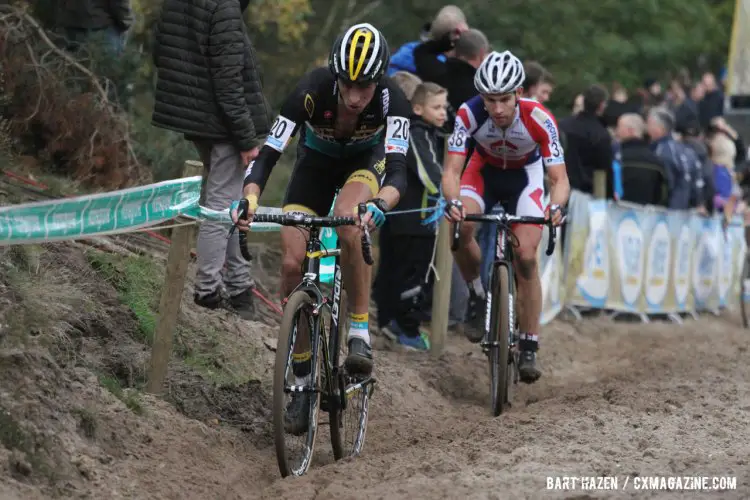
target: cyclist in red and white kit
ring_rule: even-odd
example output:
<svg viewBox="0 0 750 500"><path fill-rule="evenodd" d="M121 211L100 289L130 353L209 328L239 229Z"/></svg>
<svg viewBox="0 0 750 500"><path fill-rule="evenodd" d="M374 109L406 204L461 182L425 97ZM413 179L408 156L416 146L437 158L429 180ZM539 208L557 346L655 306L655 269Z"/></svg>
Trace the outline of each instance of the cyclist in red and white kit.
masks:
<svg viewBox="0 0 750 500"><path fill-rule="evenodd" d="M461 220L468 214L487 213L500 201L509 214L550 218L555 226L562 224L570 190L559 133L554 116L537 101L521 98L525 76L522 62L509 51L489 53L476 71L474 83L479 95L464 103L457 113L454 130L448 144L448 153L442 179L443 193L447 201L446 216L453 221ZM519 303L520 348L519 365L520 379L526 383L533 383L542 375L536 364L539 337L542 291L537 265L537 248L541 240L542 226L517 225L512 230L519 243L514 250ZM471 342L480 342L483 336L485 291L480 277L481 250L474 237L476 223L462 223L459 248L455 253L455 259L469 288L470 294L465 332ZM543 205L545 166L551 185L549 208ZM466 141L471 136L476 145L465 171L461 174L467 153Z"/></svg>

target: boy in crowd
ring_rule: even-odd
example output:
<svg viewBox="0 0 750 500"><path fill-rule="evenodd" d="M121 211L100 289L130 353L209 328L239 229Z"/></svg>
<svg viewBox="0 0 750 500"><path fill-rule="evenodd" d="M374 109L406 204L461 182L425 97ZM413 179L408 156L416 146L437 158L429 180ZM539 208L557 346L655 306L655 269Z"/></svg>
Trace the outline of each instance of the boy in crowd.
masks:
<svg viewBox="0 0 750 500"><path fill-rule="evenodd" d="M428 214L423 211L404 214L394 214L380 230L380 261L374 287L374 297L378 310L378 322L383 335L411 350L426 351L429 346L419 327L432 281L430 268L435 240L435 228L422 223ZM439 196L439 187L442 175L443 139L437 130L443 126L447 118L447 91L435 83L427 82L417 85L411 100L413 114L410 119L410 146L407 158L407 189L394 211L432 208Z"/></svg>

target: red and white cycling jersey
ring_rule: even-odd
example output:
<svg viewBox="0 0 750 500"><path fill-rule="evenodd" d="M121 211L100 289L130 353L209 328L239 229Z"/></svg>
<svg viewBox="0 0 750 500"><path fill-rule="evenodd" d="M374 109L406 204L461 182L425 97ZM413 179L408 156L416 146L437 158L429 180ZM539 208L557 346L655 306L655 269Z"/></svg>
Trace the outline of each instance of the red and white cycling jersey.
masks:
<svg viewBox="0 0 750 500"><path fill-rule="evenodd" d="M474 152L461 178L460 195L474 200L482 211L490 211L497 202L502 203L506 211L515 215L539 217L543 216L545 208L542 202L544 191L544 166L564 165L564 157L557 126L553 116L543 105L531 99L520 99L511 125L504 131L495 127L479 95L462 104L457 114L454 130L448 145L448 154L467 156L467 138L472 137L476 143Z"/></svg>
<svg viewBox="0 0 750 500"><path fill-rule="evenodd" d="M509 127L504 131L495 126L484 106L481 96L476 96L461 105L457 113L454 130L448 142L448 154L467 155L467 138L472 137L476 144L476 151L487 164L504 169L519 169L538 160L541 156L546 166L564 164L564 157L557 125L553 116L544 106L534 100L521 98L518 103L514 119Z"/></svg>

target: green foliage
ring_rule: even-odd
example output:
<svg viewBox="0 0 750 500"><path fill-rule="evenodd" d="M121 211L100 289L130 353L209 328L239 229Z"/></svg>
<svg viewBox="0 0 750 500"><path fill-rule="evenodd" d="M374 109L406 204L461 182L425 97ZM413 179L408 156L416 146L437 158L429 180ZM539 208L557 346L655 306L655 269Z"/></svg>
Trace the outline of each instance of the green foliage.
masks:
<svg viewBox="0 0 750 500"><path fill-rule="evenodd" d="M701 69L699 59L706 59L710 69L716 70L726 61L734 2L727 0L698 0L687 2L680 0L633 0L629 2L610 0L571 2L551 2L543 0L508 1L491 9L485 1L470 0L460 5L472 25L486 33L495 50L511 50L522 59L539 61L552 72L557 84L551 105L556 108L566 108L583 86L596 82L607 84L618 81L631 89L639 88L646 77L665 78L683 66L695 71ZM435 15L437 9L431 5L424 8L423 2L410 2L419 8L410 13L410 7L398 7L387 1L373 16L372 21L383 29L394 48L407 41L416 39L420 25Z"/></svg>
<svg viewBox="0 0 750 500"><path fill-rule="evenodd" d="M141 395L136 389L124 389L119 381L116 377L105 375L99 375L99 384L106 389L125 404L132 412L139 415L143 414L145 410L141 400Z"/></svg>
<svg viewBox="0 0 750 500"><path fill-rule="evenodd" d="M507 0L498 5L479 0L467 0L457 5L463 9L471 25L483 30L497 50L509 49L526 60L538 60L552 72L557 84L550 107L566 113L572 99L585 85L595 82L606 84L617 81L634 91L648 77L665 79L684 66L694 73L707 69L718 70L726 60L735 1L728 0L634 0L627 2L612 0L584 0L577 2L550 2L546 0ZM355 22L369 21L384 31L393 51L403 43L417 39L421 26L435 16L439 6L427 0L412 0L407 3L388 0L373 2L362 0L253 0L245 15L250 34L259 56L265 92L273 106L278 106L304 72L325 62L330 45L337 34ZM150 126L154 72L151 56L152 35L162 4L160 0L131 0L136 20L128 35L128 51L117 69L131 89L126 105L133 122L132 135L138 158L150 165L157 180L180 176L182 161L198 157L183 136ZM51 17L53 0L33 0L35 4L49 6L44 16Z"/></svg>
<svg viewBox="0 0 750 500"><path fill-rule="evenodd" d="M105 279L118 290L121 302L127 306L137 318L143 341L149 344L153 341L154 330L156 325L156 308L158 304L158 296L162 286L161 273L153 260L145 257L122 257L98 251L94 251L87 254L91 266Z"/></svg>

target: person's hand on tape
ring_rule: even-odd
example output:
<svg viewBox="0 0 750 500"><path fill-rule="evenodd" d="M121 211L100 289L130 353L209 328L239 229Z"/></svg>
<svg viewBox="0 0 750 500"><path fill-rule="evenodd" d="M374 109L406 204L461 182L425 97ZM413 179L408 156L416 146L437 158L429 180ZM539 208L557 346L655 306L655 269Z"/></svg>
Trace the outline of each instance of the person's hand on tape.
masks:
<svg viewBox="0 0 750 500"><path fill-rule="evenodd" d="M234 224L242 231L249 231L249 226L258 207L258 196L255 194L249 194L244 197L248 202L248 210L247 219L241 218L239 216L239 201L233 201L230 210L230 215Z"/></svg>
<svg viewBox="0 0 750 500"><path fill-rule="evenodd" d="M367 210L360 220L360 227L367 227L371 231L382 226L384 224L388 207L385 201L379 197L366 201L366 206ZM357 208L355 208L355 213L357 213Z"/></svg>
<svg viewBox="0 0 750 500"><path fill-rule="evenodd" d="M545 217L547 220L551 220L553 226L557 227L561 225L564 221L566 216L566 211L565 207L557 204L551 204L545 211Z"/></svg>

